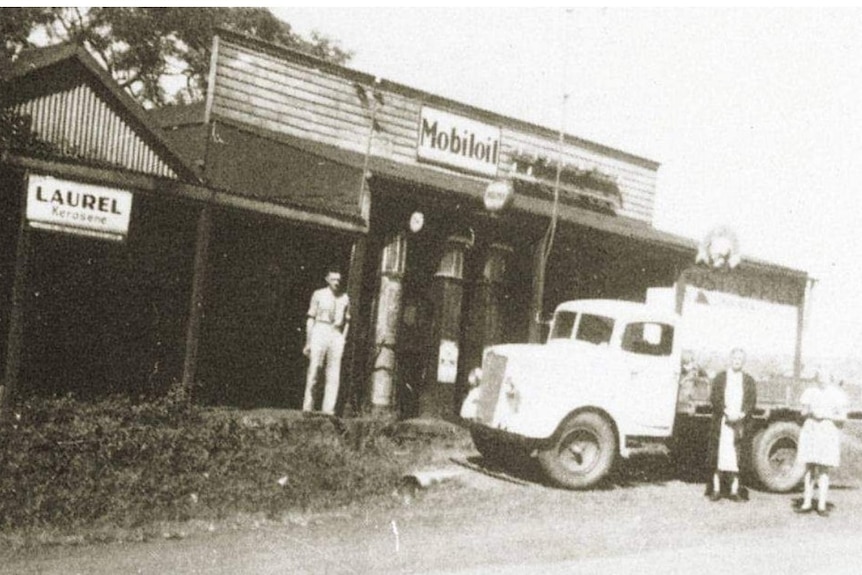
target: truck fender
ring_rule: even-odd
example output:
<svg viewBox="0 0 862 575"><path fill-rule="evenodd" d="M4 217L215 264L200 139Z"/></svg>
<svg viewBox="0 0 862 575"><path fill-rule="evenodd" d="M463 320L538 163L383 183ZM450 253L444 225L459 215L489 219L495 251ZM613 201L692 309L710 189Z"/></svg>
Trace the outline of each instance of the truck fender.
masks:
<svg viewBox="0 0 862 575"><path fill-rule="evenodd" d="M546 448L555 444L559 439L562 432L565 428L567 423L581 413L586 412L591 412L599 414L609 422L613 430L617 440L618 455L624 458L628 458L629 454L629 450L626 446L625 438L621 435L619 427L615 419L604 409L594 406L583 406L569 412L560 422L551 436L542 441L541 448Z"/></svg>

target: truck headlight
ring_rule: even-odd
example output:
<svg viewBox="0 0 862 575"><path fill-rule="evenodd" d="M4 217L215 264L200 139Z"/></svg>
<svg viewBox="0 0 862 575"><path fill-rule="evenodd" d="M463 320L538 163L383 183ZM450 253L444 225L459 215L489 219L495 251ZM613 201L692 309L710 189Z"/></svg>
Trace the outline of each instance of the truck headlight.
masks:
<svg viewBox="0 0 862 575"><path fill-rule="evenodd" d="M510 377L507 377L504 382L503 388L505 396L513 413L518 411L521 401L521 394Z"/></svg>
<svg viewBox="0 0 862 575"><path fill-rule="evenodd" d="M481 384L482 374L482 370L479 366L471 370L468 376L468 383L470 387L477 387Z"/></svg>

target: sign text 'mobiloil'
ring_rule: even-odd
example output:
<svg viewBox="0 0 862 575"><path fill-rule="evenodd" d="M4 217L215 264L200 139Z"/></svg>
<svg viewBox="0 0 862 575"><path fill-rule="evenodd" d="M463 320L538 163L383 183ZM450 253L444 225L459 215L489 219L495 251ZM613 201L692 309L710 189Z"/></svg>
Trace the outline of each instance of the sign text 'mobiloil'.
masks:
<svg viewBox="0 0 862 575"><path fill-rule="evenodd" d="M500 144L500 128L445 112L429 108L423 108L420 121L417 151L419 159L423 159L489 175L496 175Z"/></svg>

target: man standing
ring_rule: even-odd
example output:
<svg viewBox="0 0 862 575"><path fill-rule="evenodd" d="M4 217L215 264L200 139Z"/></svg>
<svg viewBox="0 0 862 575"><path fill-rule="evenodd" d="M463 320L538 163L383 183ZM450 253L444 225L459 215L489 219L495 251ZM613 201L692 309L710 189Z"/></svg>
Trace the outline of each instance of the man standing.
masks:
<svg viewBox="0 0 862 575"><path fill-rule="evenodd" d="M712 417L710 430L708 456L710 469L714 470L711 483L707 487L707 494L713 502L721 498L721 480L723 476L730 480L730 499L736 501L744 499L747 492L740 490L739 477L739 451L743 440L748 434L748 426L757 400L756 383L752 377L742 370L747 356L742 348L735 348L731 353L731 368L718 374L713 381L711 391Z"/></svg>
<svg viewBox="0 0 862 575"><path fill-rule="evenodd" d="M345 339L347 335L350 321L349 298L341 289L341 275L338 270L330 269L325 278L328 287L316 290L311 297L306 329L306 343L302 352L310 359L303 404L303 411L313 411L321 371L325 370L325 383L321 412L328 414L334 414L339 387L340 371Z"/></svg>

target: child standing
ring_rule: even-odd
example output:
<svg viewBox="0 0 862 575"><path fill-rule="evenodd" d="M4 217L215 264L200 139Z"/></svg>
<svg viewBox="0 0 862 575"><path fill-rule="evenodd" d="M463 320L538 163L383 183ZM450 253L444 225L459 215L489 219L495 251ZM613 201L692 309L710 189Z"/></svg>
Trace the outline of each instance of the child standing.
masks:
<svg viewBox="0 0 862 575"><path fill-rule="evenodd" d="M804 494L802 503L796 512L807 513L812 511L813 495L815 478L819 487L817 510L818 515L828 516L827 501L829 486L829 469L837 467L840 462L840 428L846 418L846 396L832 377L820 373L817 379L817 385L807 388L800 398L802 413L805 420L799 436L798 458L806 467L804 478Z"/></svg>

